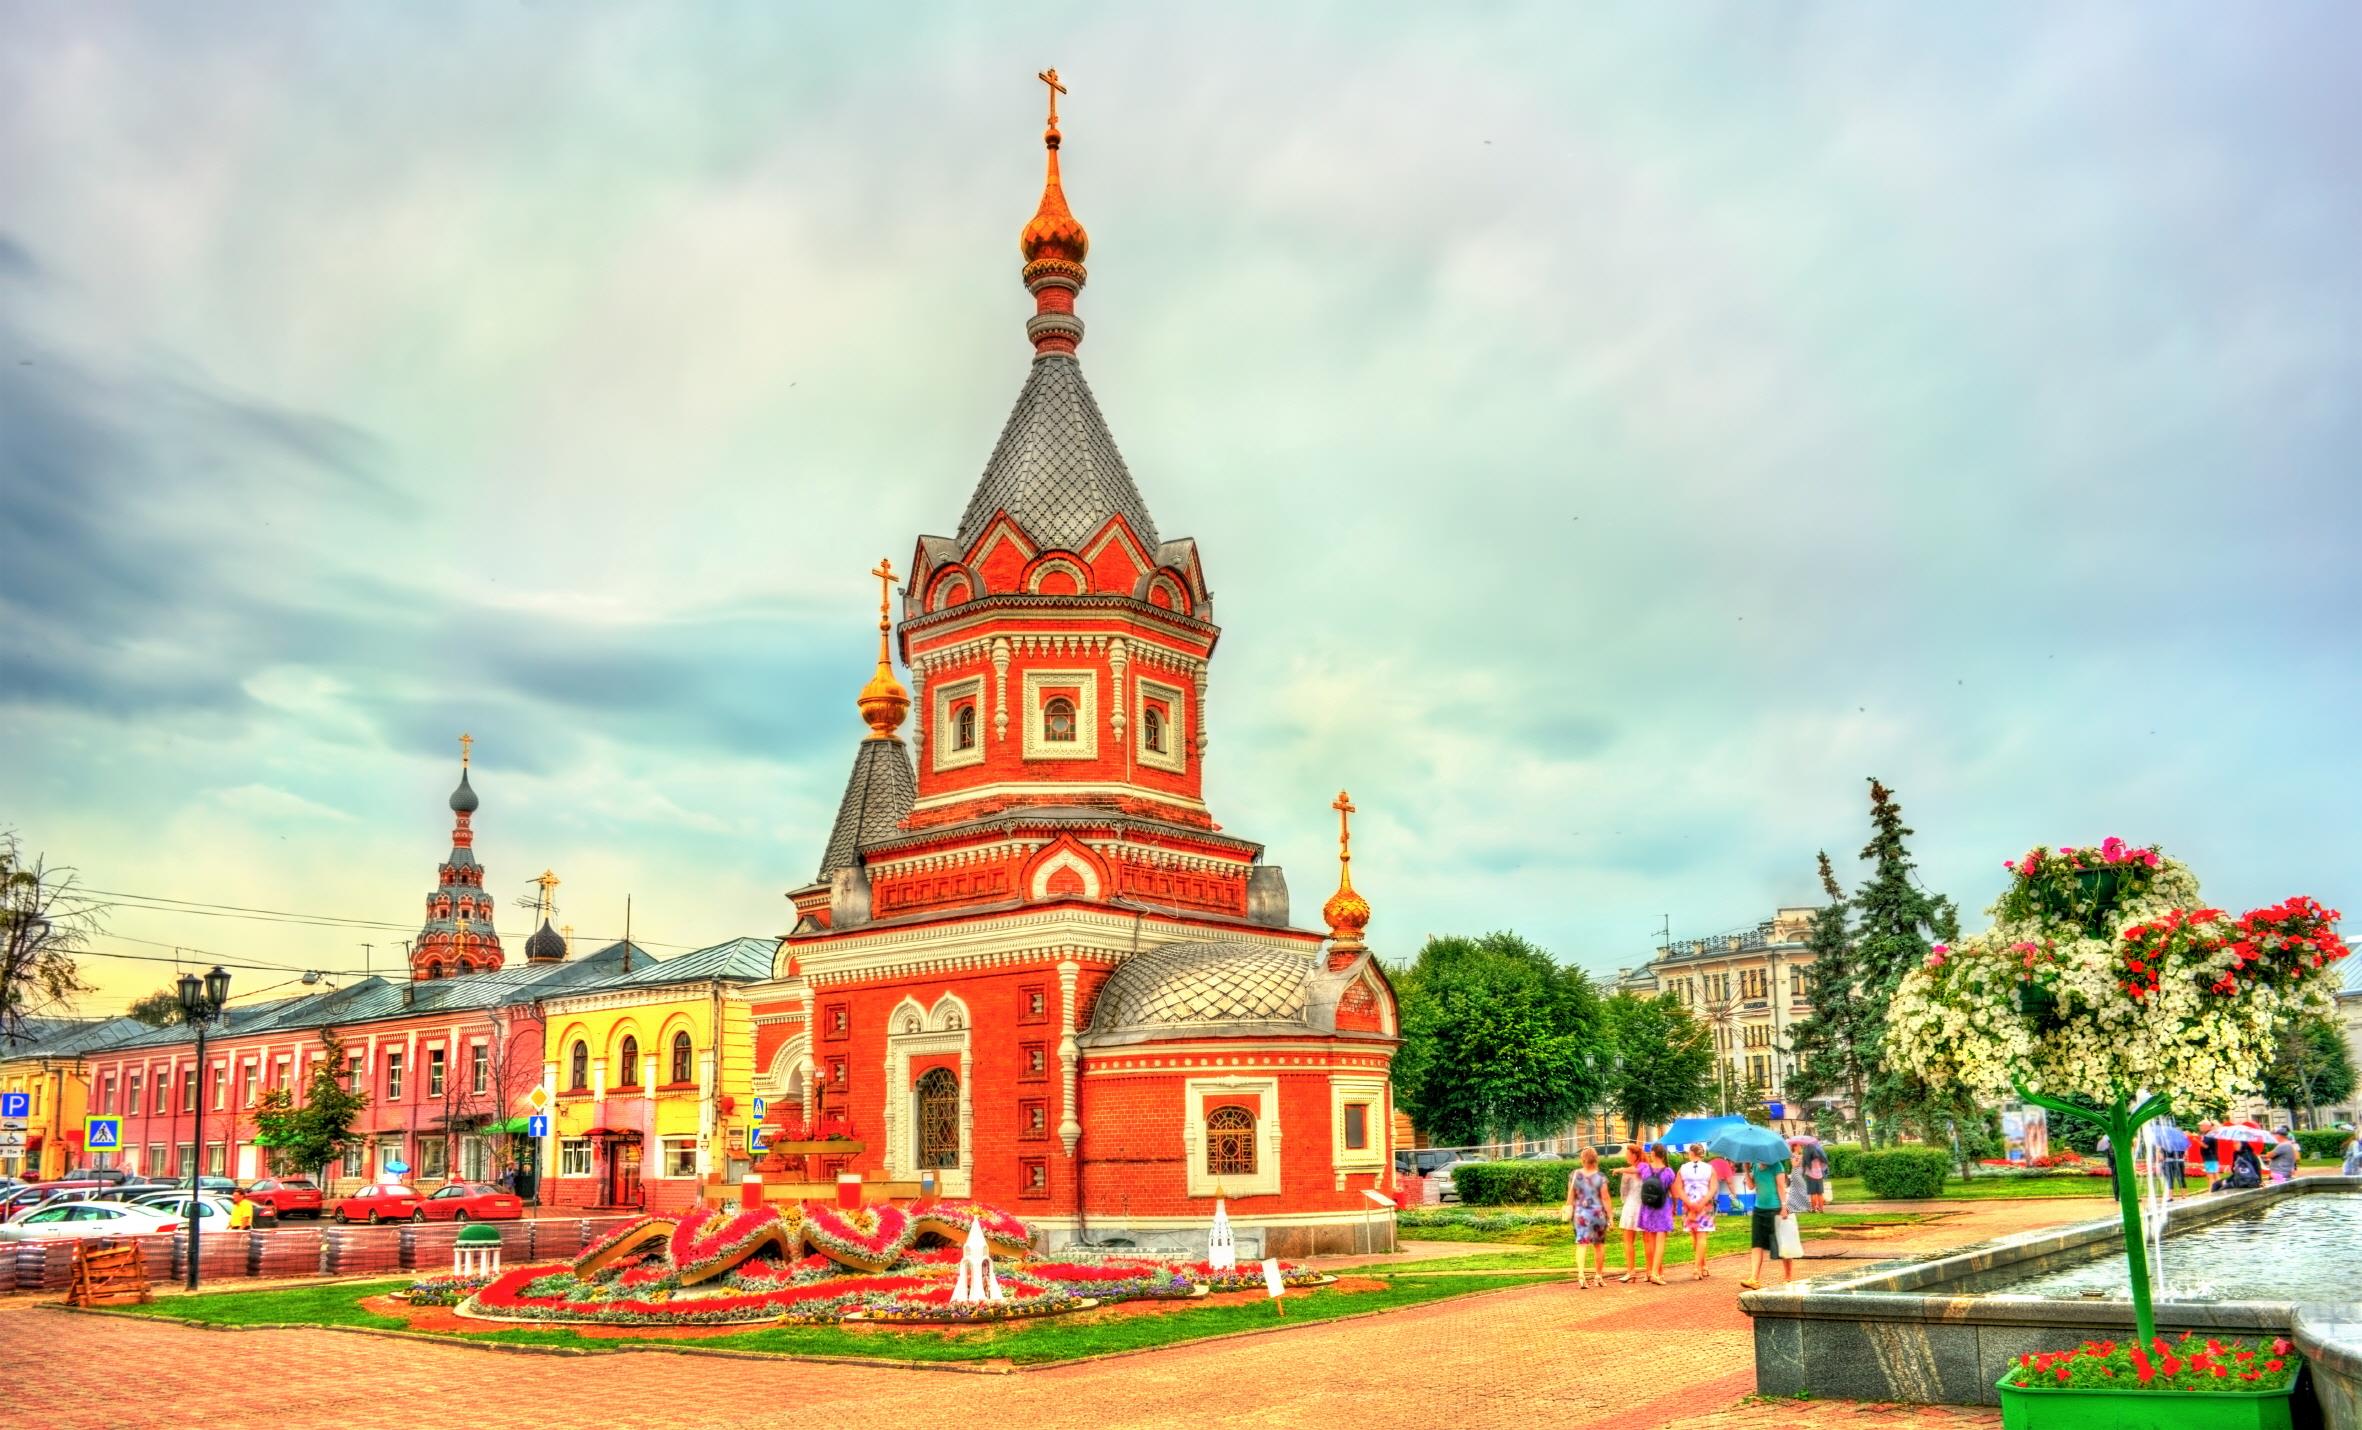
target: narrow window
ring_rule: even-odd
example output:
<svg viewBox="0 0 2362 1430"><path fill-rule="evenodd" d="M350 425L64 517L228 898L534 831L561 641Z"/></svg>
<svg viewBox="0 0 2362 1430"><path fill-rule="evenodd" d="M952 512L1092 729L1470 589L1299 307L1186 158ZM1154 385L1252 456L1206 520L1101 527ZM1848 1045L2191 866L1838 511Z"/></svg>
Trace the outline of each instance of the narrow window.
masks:
<svg viewBox="0 0 2362 1430"><path fill-rule="evenodd" d="M569 1081L569 1090L578 1092L587 1090L589 1078L589 1063L587 1042L578 1039L573 1046L570 1056Z"/></svg>
<svg viewBox="0 0 2362 1430"><path fill-rule="evenodd" d="M959 1166L958 1080L949 1070L938 1067L927 1071L919 1080L916 1088L919 1133L918 1166L924 1169L944 1169Z"/></svg>
<svg viewBox="0 0 2362 1430"><path fill-rule="evenodd" d="M1164 753L1166 749L1166 725L1164 713L1159 707L1151 706L1146 710L1143 720L1143 737L1146 748L1152 752Z"/></svg>
<svg viewBox="0 0 2362 1430"><path fill-rule="evenodd" d="M1355 1103L1346 1105L1344 1109L1344 1146L1350 1150L1365 1150L1369 1147L1368 1128L1368 1105Z"/></svg>
<svg viewBox="0 0 2362 1430"><path fill-rule="evenodd" d="M1224 1106L1211 1110L1206 1118L1207 1147L1207 1173L1214 1176L1252 1176L1256 1171L1255 1116L1245 1109L1235 1106Z"/></svg>
<svg viewBox="0 0 2362 1430"><path fill-rule="evenodd" d="M620 1086L635 1087L639 1085L640 1068L639 1049L636 1036L626 1035L621 1043Z"/></svg>
<svg viewBox="0 0 2362 1430"><path fill-rule="evenodd" d="M1044 739L1051 742L1072 743L1076 738L1075 702L1060 695L1049 700L1044 708Z"/></svg>
<svg viewBox="0 0 2362 1430"><path fill-rule="evenodd" d="M483 1095L488 1091L489 1075L489 1051L486 1045L476 1045L471 1048L471 1092L475 1095Z"/></svg>
<svg viewBox="0 0 2362 1430"><path fill-rule="evenodd" d="M954 713L953 749L963 751L973 749L976 745L976 707L972 704L962 704Z"/></svg>
<svg viewBox="0 0 2362 1430"><path fill-rule="evenodd" d="M693 1080L692 1065L692 1041L687 1031L680 1031L674 1035L671 1048L671 1081L675 1084L687 1084Z"/></svg>

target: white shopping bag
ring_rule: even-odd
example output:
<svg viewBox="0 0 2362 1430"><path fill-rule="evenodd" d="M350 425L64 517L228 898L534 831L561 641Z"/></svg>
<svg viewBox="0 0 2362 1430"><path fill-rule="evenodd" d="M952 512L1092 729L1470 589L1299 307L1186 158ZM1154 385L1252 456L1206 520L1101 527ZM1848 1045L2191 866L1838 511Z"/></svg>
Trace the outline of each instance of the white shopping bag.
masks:
<svg viewBox="0 0 2362 1430"><path fill-rule="evenodd" d="M1799 1259L1802 1254L1800 1229L1797 1217L1792 1213L1783 1212L1775 1218L1775 1239L1779 1257L1784 1260Z"/></svg>

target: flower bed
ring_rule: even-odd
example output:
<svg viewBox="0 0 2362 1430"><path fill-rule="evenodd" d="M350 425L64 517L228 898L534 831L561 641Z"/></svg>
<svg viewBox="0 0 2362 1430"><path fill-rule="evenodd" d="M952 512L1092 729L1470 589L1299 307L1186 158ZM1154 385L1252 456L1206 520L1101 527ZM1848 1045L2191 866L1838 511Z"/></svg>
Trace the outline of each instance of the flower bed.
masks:
<svg viewBox="0 0 2362 1430"><path fill-rule="evenodd" d="M2016 1388L2133 1388L2208 1393L2281 1389L2294 1383L2303 1361L2286 1338L2224 1342L2217 1338L2198 1339L2187 1331L2171 1342L2160 1335L2146 1348L2131 1342L2087 1341L2076 1349L2022 1354L2001 1383Z"/></svg>
<svg viewBox="0 0 2362 1430"><path fill-rule="evenodd" d="M442 1276L421 1279L399 1295L401 1299L414 1306L454 1306L490 1284L493 1278L478 1276L472 1277Z"/></svg>
<svg viewBox="0 0 2362 1430"><path fill-rule="evenodd" d="M807 1205L802 1222L803 1239L812 1249L854 1270L879 1272L896 1263L911 1246L917 1235L917 1227L909 1213L898 1207L882 1205L842 1209L815 1202Z"/></svg>

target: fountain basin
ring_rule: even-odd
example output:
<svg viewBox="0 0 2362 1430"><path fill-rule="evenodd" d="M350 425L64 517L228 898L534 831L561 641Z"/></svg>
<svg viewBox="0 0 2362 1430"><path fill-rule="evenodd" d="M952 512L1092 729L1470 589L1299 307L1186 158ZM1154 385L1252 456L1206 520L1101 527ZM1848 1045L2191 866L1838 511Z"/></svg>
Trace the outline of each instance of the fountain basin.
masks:
<svg viewBox="0 0 2362 1430"><path fill-rule="evenodd" d="M1927 1257L1882 1262L1807 1282L1741 1293L1740 1307L1753 1318L1758 1393L1965 1404L1997 1404L1996 1382L2020 1354L2070 1347L2087 1338L2127 1338L2135 1326L2128 1285L2117 1278L2111 1295L2023 1294L2005 1288L2044 1281L2063 1286L2106 1257L2122 1258L2122 1224L2112 1216L2065 1227L2022 1233ZM2362 1226L2362 1179L2306 1177L2278 1186L2214 1195L2175 1205L2168 1226L2164 1253L2169 1281L2219 1270L2186 1239L2219 1227L2218 1237L2244 1236L2249 1218L2271 1225L2276 1210L2320 1197L2340 1200L2308 1207L2308 1222L2323 1210ZM2208 1299L2155 1300L2154 1309L2160 1332L2292 1336L2298 1303L2327 1299L2323 1294L2270 1293L2275 1281ZM2311 1394L2299 1386L2300 1416Z"/></svg>
<svg viewBox="0 0 2362 1430"><path fill-rule="evenodd" d="M2294 1338L2301 1353L2306 1356L2313 1390L2328 1430L2362 1430L2362 1301L2349 1300L2338 1304L2317 1304L2298 1307L2294 1323Z"/></svg>

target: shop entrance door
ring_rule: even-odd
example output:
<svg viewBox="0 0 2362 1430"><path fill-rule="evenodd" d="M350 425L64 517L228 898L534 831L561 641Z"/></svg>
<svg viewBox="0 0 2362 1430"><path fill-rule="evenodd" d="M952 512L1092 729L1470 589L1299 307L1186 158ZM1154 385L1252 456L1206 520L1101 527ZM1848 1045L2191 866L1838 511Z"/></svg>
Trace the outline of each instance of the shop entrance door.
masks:
<svg viewBox="0 0 2362 1430"><path fill-rule="evenodd" d="M608 1205L637 1208L643 1204L643 1187L641 1177L642 1146L638 1141L618 1141L612 1144Z"/></svg>

